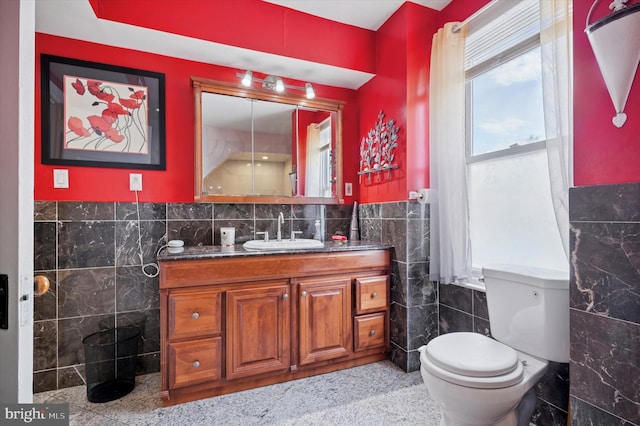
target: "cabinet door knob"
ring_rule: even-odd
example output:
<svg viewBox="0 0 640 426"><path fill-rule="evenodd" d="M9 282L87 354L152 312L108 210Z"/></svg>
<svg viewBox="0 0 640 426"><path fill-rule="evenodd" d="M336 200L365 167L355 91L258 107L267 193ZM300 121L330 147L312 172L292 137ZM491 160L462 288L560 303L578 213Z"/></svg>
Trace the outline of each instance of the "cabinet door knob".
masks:
<svg viewBox="0 0 640 426"><path fill-rule="evenodd" d="M371 296L372 298L376 298L378 296L377 292L373 292Z"/></svg>
<svg viewBox="0 0 640 426"><path fill-rule="evenodd" d="M198 312L194 312L193 314L192 312L192 317L193 319L197 319L199 318L199 314Z"/></svg>
<svg viewBox="0 0 640 426"><path fill-rule="evenodd" d="M374 336L376 333L374 329L372 329L369 334L371 335L369 336Z"/></svg>
<svg viewBox="0 0 640 426"><path fill-rule="evenodd" d="M286 293L284 294L283 295L283 299L286 300L289 298L288 294Z"/></svg>
<svg viewBox="0 0 640 426"><path fill-rule="evenodd" d="M301 294L301 296L306 297L307 293L306 291L302 291Z"/></svg>
<svg viewBox="0 0 640 426"><path fill-rule="evenodd" d="M197 361L193 362L193 367L195 368L199 368L200 364L200 362L196 360Z"/></svg>

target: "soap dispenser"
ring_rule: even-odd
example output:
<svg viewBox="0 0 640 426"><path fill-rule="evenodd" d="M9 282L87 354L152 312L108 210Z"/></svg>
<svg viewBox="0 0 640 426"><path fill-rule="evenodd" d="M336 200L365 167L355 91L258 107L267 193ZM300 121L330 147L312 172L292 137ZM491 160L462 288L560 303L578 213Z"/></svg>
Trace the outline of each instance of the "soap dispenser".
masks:
<svg viewBox="0 0 640 426"><path fill-rule="evenodd" d="M321 228L321 224L320 220L315 220L315 228L314 239L316 240L323 241L323 237Z"/></svg>

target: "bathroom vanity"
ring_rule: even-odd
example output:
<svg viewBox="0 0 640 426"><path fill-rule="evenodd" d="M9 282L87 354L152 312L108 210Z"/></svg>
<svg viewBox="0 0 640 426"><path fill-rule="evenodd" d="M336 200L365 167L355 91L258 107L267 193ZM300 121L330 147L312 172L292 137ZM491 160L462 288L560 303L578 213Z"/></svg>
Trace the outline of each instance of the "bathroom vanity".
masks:
<svg viewBox="0 0 640 426"><path fill-rule="evenodd" d="M389 351L389 286L391 270L391 251L389 246L353 242L345 245L327 243L320 249L267 252L249 252L238 246L223 248L217 246L185 248L181 253L164 253L160 254L161 398L165 406L314 375L386 359Z"/></svg>

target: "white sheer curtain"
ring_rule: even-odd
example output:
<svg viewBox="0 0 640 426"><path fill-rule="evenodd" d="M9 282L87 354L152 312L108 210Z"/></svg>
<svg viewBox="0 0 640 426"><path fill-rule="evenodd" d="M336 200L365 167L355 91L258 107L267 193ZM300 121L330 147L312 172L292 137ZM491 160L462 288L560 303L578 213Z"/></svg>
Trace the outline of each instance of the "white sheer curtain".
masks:
<svg viewBox="0 0 640 426"><path fill-rule="evenodd" d="M431 203L430 219L431 223L430 254L430 280L446 284L469 279L471 275L471 252L470 248L465 143L465 91L464 48L466 32L464 27L458 33L453 32L454 23L448 23L434 35L432 43L431 63L429 116L430 126L430 187L435 194Z"/></svg>
<svg viewBox="0 0 640 426"><path fill-rule="evenodd" d="M573 135L572 84L572 0L545 0L540 2L542 70L544 113L547 138L547 152L552 201L560 234L567 259L569 259L569 226L568 193L571 180L569 165Z"/></svg>

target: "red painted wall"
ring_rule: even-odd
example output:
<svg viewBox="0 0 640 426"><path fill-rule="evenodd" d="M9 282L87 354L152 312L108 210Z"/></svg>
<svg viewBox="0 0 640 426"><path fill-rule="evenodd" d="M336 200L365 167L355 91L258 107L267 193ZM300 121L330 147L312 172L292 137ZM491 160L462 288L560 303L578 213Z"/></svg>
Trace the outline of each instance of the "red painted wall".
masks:
<svg viewBox="0 0 640 426"><path fill-rule="evenodd" d="M390 179L386 173L372 174L370 182L367 176L359 178L360 203L386 202L408 200L408 191L428 186L428 68L431 46L431 37L436 31L436 11L412 3L408 1L382 25L377 33L377 75L358 91L360 110L358 145L374 126L378 118L378 114L381 110L385 113L384 122L393 119L400 127L399 138L395 164L400 167L392 171ZM359 153L357 167L359 167Z"/></svg>
<svg viewBox="0 0 640 426"><path fill-rule="evenodd" d="M392 172L391 179L387 178L387 173L378 173L359 177L360 202L364 204L405 199L404 191L406 187L406 145L407 141L406 116L406 100L407 96L406 81L407 54L406 47L406 7L402 7L379 28L377 36L377 54L378 72L376 76L360 88L358 92L360 111L358 144L366 137L370 129L374 128L379 112L383 111L385 115L384 122L393 119L400 127L398 146L396 150L396 164L400 167ZM359 158L355 168L359 168Z"/></svg>
<svg viewBox="0 0 640 426"><path fill-rule="evenodd" d="M428 66L432 34L446 22L464 19L489 1L485 0L474 2L455 0L440 13L407 1L375 34L375 61L370 60L371 48L361 55L344 58L343 44L350 48L368 45L372 32L353 30L289 10L278 15L280 25L289 29L275 32L264 46L253 47L305 57L301 43L321 43L302 32L301 25L316 25L330 33L334 50L316 45L314 60L325 63L335 63L353 60L352 69L376 70L377 76L357 91L314 85L319 97L346 101L343 117L343 164L345 182L358 182L359 146L361 140L374 125L380 110L401 125L400 146L396 153L399 170L393 171L391 180L380 174L378 182L367 183L366 178L354 186L354 197L345 198L348 204L356 199L363 203L406 200L408 190L428 186ZM234 69L36 33L36 129L35 200L132 201L132 195L128 189L129 169L112 169L69 167L70 189L53 189L52 166L40 165L39 54L44 53L161 72L166 74L166 107L167 171L142 171L144 189L140 195L142 201L193 201L193 104L189 76L197 76L226 81L237 81ZM629 119L621 130L611 124L614 109L583 29L590 2L574 1L574 182L576 186L640 181L640 85L637 73L625 110ZM90 0L95 7L105 18L136 21L141 25L153 26L157 7L146 8L145 14L121 14L125 0ZM188 6L175 13L190 13L192 20L201 15L194 6L212 4L203 0L188 0ZM216 2L218 16L226 16L237 10L236 2ZM250 40L235 38L233 43L264 43L262 38L248 30L234 35L251 34ZM180 32L194 26L193 21L175 19L162 25L177 25ZM229 32L214 30L212 38L221 42L236 31L228 27ZM337 43L332 37L354 36L353 43ZM608 13L603 2L596 11L596 19ZM265 6L254 0L241 0L255 7ZM257 32L270 31L270 26L257 26ZM253 22L251 16L241 22Z"/></svg>
<svg viewBox="0 0 640 426"><path fill-rule="evenodd" d="M634 182L640 181L640 75L637 70L625 109L627 121L622 128L615 127L610 120L616 113L584 30L588 10L592 2L574 0L574 179L574 186L580 186ZM600 2L591 21L595 21L611 12L607 8L608 2ZM639 3L632 0L627 4Z"/></svg>
<svg viewBox="0 0 640 426"><path fill-rule="evenodd" d="M433 35L437 30L437 12L422 8L414 3L407 3L407 100L407 177L405 197L408 197L408 191L430 187L429 180L429 96L431 44Z"/></svg>
<svg viewBox="0 0 640 426"><path fill-rule="evenodd" d="M580 186L634 182L640 181L640 77L637 71L625 109L628 118L626 124L620 130L611 123L611 119L616 113L584 30L588 11L593 1L573 0L574 21L573 28L574 52L574 136L573 154L574 186ZM462 21L489 1L475 2L455 0L438 15L439 26L451 21ZM595 21L609 13L608 6L609 2L600 2L591 21ZM639 1L630 0L628 6Z"/></svg>
<svg viewBox="0 0 640 426"><path fill-rule="evenodd" d="M135 9L131 7L131 0L90 0L96 14L100 18L187 36L233 46L352 69L375 74L375 31L338 23L260 0L180 0L135 0Z"/></svg>
<svg viewBox="0 0 640 426"><path fill-rule="evenodd" d="M166 171L135 171L143 174L143 190L139 195L141 201L174 202L193 202L194 188L194 104L190 80L191 76L201 77L230 82L237 82L236 69L190 61L143 52L107 46L37 33L36 38L36 106L34 199L39 200L94 201L134 201L134 195L129 190L129 174L132 169L116 169L42 165L40 161L40 78L39 55L42 53L165 73L166 95ZM346 102L344 110L344 123L345 165L354 161L357 116L356 91L313 84L318 97L338 100ZM69 169L70 189L53 189L53 171L57 168ZM345 166L346 178L354 179L355 172ZM295 85L304 85L300 81L288 80ZM345 202L351 203L354 198L348 197Z"/></svg>
<svg viewBox="0 0 640 426"><path fill-rule="evenodd" d="M437 21L438 29L442 27L449 22L461 22L483 7L492 0L476 0L472 1L458 0L454 0L440 12L437 17Z"/></svg>

